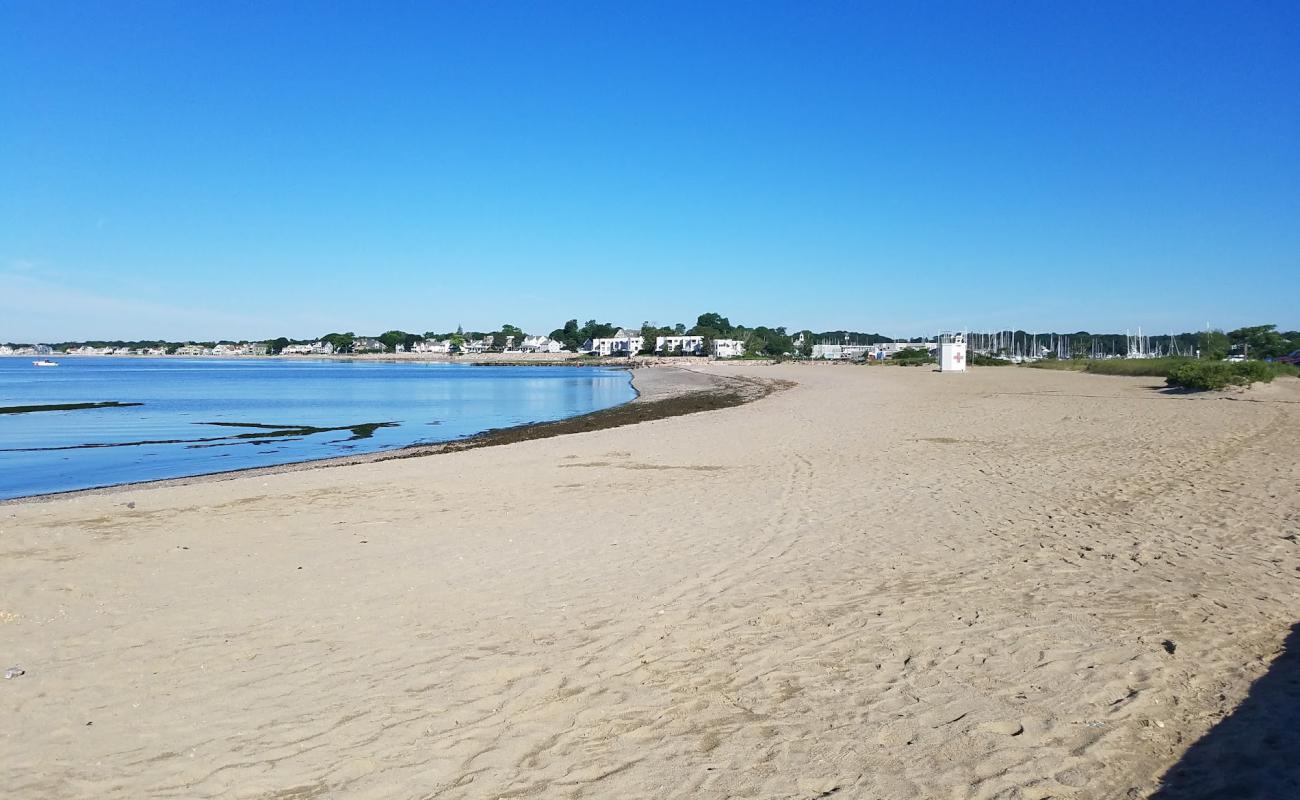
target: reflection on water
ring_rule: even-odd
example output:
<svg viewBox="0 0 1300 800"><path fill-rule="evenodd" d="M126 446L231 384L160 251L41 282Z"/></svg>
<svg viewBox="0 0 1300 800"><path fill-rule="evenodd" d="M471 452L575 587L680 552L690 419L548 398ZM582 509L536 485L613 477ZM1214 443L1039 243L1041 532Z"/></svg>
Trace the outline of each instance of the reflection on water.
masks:
<svg viewBox="0 0 1300 800"><path fill-rule="evenodd" d="M23 408L25 413L0 414L0 498L286 463L459 439L492 428L560 419L620 404L634 397L628 373L604 369L545 367L471 367L462 365L328 361L65 358L58 369L36 369L25 359L0 358L0 408Z"/></svg>

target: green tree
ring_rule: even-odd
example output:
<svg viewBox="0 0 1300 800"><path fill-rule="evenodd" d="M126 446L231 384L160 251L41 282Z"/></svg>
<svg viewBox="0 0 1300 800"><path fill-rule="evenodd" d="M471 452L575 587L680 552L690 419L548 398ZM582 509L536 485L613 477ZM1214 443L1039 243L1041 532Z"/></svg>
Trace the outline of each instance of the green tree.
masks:
<svg viewBox="0 0 1300 800"><path fill-rule="evenodd" d="M355 336L353 332L345 333L330 333L320 337L320 341L333 346L334 352L339 353L346 353L351 352Z"/></svg>
<svg viewBox="0 0 1300 800"><path fill-rule="evenodd" d="M724 337L730 334L733 329L730 321L726 318L715 312L708 312L699 316L695 327L697 330L704 329L714 331L720 336Z"/></svg>
<svg viewBox="0 0 1300 800"><path fill-rule="evenodd" d="M611 338L619 328L610 323L599 323L593 319L588 321L579 332L582 340L593 338Z"/></svg>
<svg viewBox="0 0 1300 800"><path fill-rule="evenodd" d="M501 330L492 334L494 343L497 347L504 348L507 346L507 342L511 342L513 347L518 348L527 334L521 329L516 326L508 324L502 324Z"/></svg>
<svg viewBox="0 0 1300 800"><path fill-rule="evenodd" d="M1288 342L1276 329L1276 325L1269 324L1242 328L1227 333L1234 345L1245 345L1247 356L1257 359L1274 358L1286 354Z"/></svg>
<svg viewBox="0 0 1300 800"><path fill-rule="evenodd" d="M652 325L648 322L644 322L640 331L643 340L640 352L643 355L653 355L655 351L656 341L659 335L658 328Z"/></svg>
<svg viewBox="0 0 1300 800"><path fill-rule="evenodd" d="M268 352L274 355L278 355L290 344L290 340L285 337L279 337L268 343ZM173 354L177 348L176 346L170 346L167 350L168 354Z"/></svg>
<svg viewBox="0 0 1300 800"><path fill-rule="evenodd" d="M1231 343L1229 337L1220 330L1200 332L1197 336L1197 348L1201 359L1222 360L1227 356Z"/></svg>
<svg viewBox="0 0 1300 800"><path fill-rule="evenodd" d="M407 335L404 331L396 330L389 330L377 337L387 352L395 352L398 344L404 343Z"/></svg>
<svg viewBox="0 0 1300 800"><path fill-rule="evenodd" d="M551 332L550 337L554 340L560 342L565 349L576 351L583 342L579 338L580 330L576 319L571 319L566 322L564 326Z"/></svg>
<svg viewBox="0 0 1300 800"><path fill-rule="evenodd" d="M747 354L777 357L793 352L793 342L784 327L770 328L763 326L758 326L745 337Z"/></svg>

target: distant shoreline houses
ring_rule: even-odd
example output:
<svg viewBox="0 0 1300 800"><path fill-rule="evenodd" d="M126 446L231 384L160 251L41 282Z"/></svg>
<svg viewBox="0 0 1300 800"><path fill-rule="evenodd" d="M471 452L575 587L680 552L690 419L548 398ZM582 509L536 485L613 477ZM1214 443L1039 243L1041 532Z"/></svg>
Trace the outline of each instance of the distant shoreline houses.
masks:
<svg viewBox="0 0 1300 800"><path fill-rule="evenodd" d="M610 337L591 338L584 342L581 349L588 354L609 357L638 355L644 350L645 338L639 333L620 328ZM662 356L680 355L700 356L705 354L706 337L697 335L671 335L656 337L653 353ZM713 339L709 348L712 356L719 358L730 358L743 356L745 352L745 342L734 339Z"/></svg>
<svg viewBox="0 0 1300 800"><path fill-rule="evenodd" d="M476 339L462 339L458 336L446 339L424 338L406 344L396 343L391 351L381 340L371 337L354 337L344 350L326 339L286 344L279 352L285 356L329 356L395 353L450 356L459 354L476 355L491 352L533 354L559 354L568 352L561 342L546 336L524 336L516 343L516 336L506 336L499 348L492 334ZM213 345L193 343L148 347L78 345L56 350L49 345L0 345L0 356L161 356L204 357L266 356L272 352L268 342L224 342ZM651 353L656 356L702 356L706 354L719 359L739 358L747 354L745 340L725 338L707 339L704 335L657 335ZM936 349L934 342L885 342L866 345L824 342L811 345L809 357L814 360L886 360L905 348ZM612 336L589 338L578 347L578 353L599 357L630 357L645 354L645 338L639 330L618 328ZM796 352L804 346L802 336L793 340Z"/></svg>
<svg viewBox="0 0 1300 800"><path fill-rule="evenodd" d="M53 348L47 345L39 344L32 346L14 347L6 345L0 345L0 356L46 356L54 354Z"/></svg>
<svg viewBox="0 0 1300 800"><path fill-rule="evenodd" d="M902 350L910 348L922 348L928 351L934 351L939 346L934 342L885 342L867 345L825 343L812 345L811 358L815 360L860 360L867 359L884 360L892 357Z"/></svg>
<svg viewBox="0 0 1300 800"><path fill-rule="evenodd" d="M356 355L422 355L434 357L453 357L461 355L552 355L562 359L583 356L602 358L662 357L710 357L722 360L750 357L809 357L822 360L855 360L887 358L906 347L917 346L907 342L882 342L879 334L852 334L840 331L815 337L809 330L788 336L785 328L732 326L725 317L712 313L700 315L694 328L681 325L658 327L646 322L639 327L620 327L591 320L581 327L574 319L549 335L530 335L512 324L491 333L465 330L458 325L454 332L416 334L394 329L377 336L359 336L352 332L325 334L314 340L279 338L263 342L233 341L97 340L35 345L28 343L0 344L0 355L70 355L81 356L160 355L233 357L244 356L333 357Z"/></svg>
<svg viewBox="0 0 1300 800"><path fill-rule="evenodd" d="M224 342L213 345L190 343L153 347L99 346L90 345L70 346L58 351L45 344L20 346L0 345L0 356L45 356L58 354L76 356L161 356L204 357L266 356L272 352L268 342ZM497 348L493 335L488 335L478 339L466 339L458 343L450 339L420 339L409 344L396 344L391 352L434 355L477 354L492 352L534 354L559 354L569 352L561 342L546 336L525 336L516 343L514 336L507 336L501 346ZM708 339L697 335L656 336L653 354L660 356L703 356L707 347L711 356L718 358L736 358L745 355L745 341L737 339ZM291 356L325 356L379 354L390 352L383 342L373 337L355 337L346 349L338 349L333 342L325 340L291 343L282 347L278 355ZM604 357L634 356L642 353L645 340L641 333L619 328L613 336L588 339L578 348L578 353Z"/></svg>

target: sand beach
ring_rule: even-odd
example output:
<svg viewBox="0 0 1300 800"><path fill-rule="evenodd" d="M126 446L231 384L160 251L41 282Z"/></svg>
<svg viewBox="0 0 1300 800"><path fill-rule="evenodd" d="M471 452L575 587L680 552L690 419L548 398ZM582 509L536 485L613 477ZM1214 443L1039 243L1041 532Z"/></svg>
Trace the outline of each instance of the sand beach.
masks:
<svg viewBox="0 0 1300 800"><path fill-rule="evenodd" d="M0 795L9 798L1090 798L1285 797L1297 782L1296 697L1300 570L1300 381L1285 379L1244 392L1180 396L1159 391L1160 380L990 367L955 376L898 367L714 365L689 374L665 368L637 374L647 402L738 381L775 390L749 403L614 427L417 457L227 477L0 504L0 665L26 671L0 683Z"/></svg>

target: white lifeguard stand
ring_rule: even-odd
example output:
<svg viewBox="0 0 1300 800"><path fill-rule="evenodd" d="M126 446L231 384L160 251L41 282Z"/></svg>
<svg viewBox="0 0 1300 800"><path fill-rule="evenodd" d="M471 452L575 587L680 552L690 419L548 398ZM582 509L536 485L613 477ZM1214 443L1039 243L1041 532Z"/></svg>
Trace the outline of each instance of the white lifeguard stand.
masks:
<svg viewBox="0 0 1300 800"><path fill-rule="evenodd" d="M967 368L967 349L965 332L939 332L937 339L937 343L939 350L939 360L940 372L965 372Z"/></svg>

